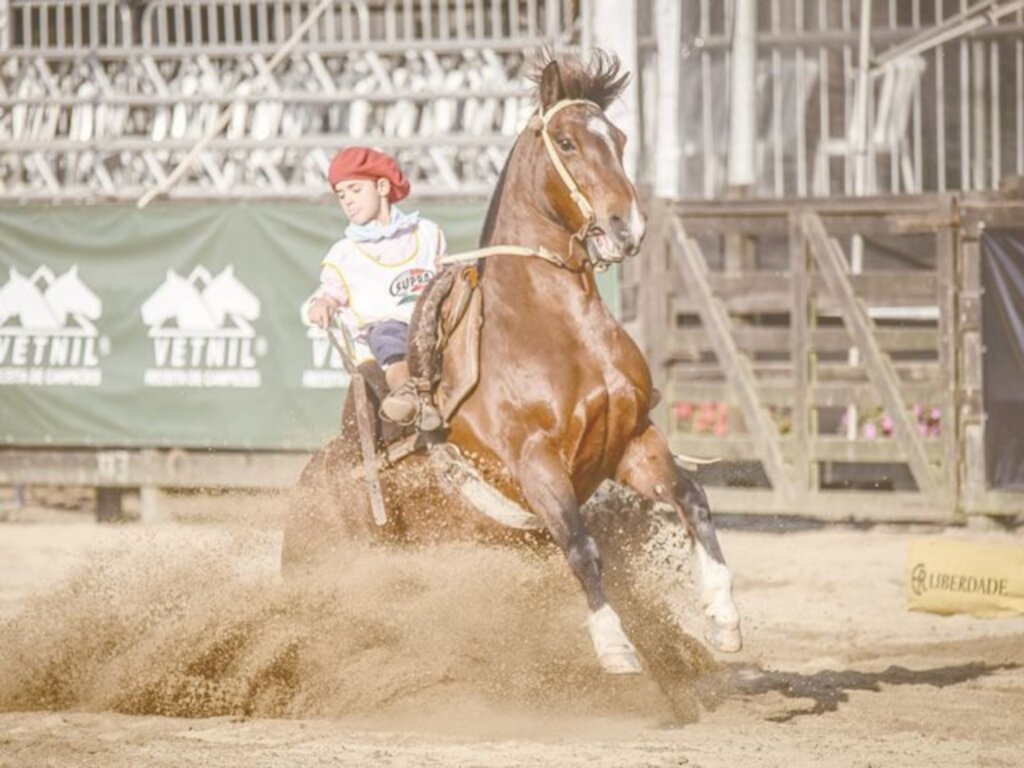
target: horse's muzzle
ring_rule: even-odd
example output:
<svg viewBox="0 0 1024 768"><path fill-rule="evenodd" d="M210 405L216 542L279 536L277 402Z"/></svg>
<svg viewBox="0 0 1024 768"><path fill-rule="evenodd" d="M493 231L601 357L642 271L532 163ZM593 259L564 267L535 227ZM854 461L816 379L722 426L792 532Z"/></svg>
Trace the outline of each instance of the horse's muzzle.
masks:
<svg viewBox="0 0 1024 768"><path fill-rule="evenodd" d="M613 239L619 251L626 257L634 256L638 253L646 231L646 223L635 204L628 221L617 215L610 217L609 222L609 233Z"/></svg>

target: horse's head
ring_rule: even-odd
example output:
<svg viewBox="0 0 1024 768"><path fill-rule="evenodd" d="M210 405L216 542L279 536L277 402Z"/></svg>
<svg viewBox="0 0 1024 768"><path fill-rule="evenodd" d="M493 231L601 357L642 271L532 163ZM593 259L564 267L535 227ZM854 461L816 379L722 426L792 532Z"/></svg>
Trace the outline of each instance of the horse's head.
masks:
<svg viewBox="0 0 1024 768"><path fill-rule="evenodd" d="M233 265L228 265L217 276L210 280L203 292L203 300L219 322L223 322L224 317L228 315L236 316L246 320L254 320L260 316L260 303L258 297L249 290L234 274Z"/></svg>
<svg viewBox="0 0 1024 768"><path fill-rule="evenodd" d="M178 308L191 286L185 279L180 276L172 269L168 269L164 281L146 300L141 307L141 312L144 323L150 326L157 326L170 317L176 314Z"/></svg>
<svg viewBox="0 0 1024 768"><path fill-rule="evenodd" d="M69 313L94 321L100 317L102 310L102 304L98 296L90 290L78 276L77 264L52 282L45 291L45 298L52 311L63 323Z"/></svg>
<svg viewBox="0 0 1024 768"><path fill-rule="evenodd" d="M627 176L623 164L624 133L609 121L603 110L623 91L629 75L621 75L618 58L596 51L587 64L575 57L548 60L537 74L539 112L529 122L543 151L537 157L542 192L556 216L569 229L584 239L590 259L600 264L619 261L638 252L645 230L645 221L640 211L635 188Z"/></svg>

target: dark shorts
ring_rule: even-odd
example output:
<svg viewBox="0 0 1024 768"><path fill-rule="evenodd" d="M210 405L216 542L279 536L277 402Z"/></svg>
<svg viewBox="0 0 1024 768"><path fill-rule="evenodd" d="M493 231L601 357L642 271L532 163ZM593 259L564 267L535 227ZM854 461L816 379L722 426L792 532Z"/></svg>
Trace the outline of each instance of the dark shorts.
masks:
<svg viewBox="0 0 1024 768"><path fill-rule="evenodd" d="M398 362L405 358L408 340L408 324L395 320L386 320L366 326L365 334L366 340L371 352L376 360L383 366Z"/></svg>

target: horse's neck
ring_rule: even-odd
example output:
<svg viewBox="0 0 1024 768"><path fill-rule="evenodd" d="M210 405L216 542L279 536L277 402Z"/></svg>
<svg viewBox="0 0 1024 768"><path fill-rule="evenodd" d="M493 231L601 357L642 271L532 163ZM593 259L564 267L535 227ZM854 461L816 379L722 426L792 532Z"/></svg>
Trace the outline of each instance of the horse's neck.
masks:
<svg viewBox="0 0 1024 768"><path fill-rule="evenodd" d="M583 246L573 239L574 233L564 225L542 216L534 204L513 200L503 203L497 217L490 244L495 246L512 245L550 251L565 263L565 267L559 268L540 258L518 257L503 259L497 270L503 277L504 288L516 296L516 291L522 291L521 281L530 282L530 273L543 270L543 280L554 292L566 298L575 297L582 301L596 297L596 284L592 270L584 266L586 256ZM557 301L551 308L570 305ZM523 294L518 293L518 300L522 302Z"/></svg>

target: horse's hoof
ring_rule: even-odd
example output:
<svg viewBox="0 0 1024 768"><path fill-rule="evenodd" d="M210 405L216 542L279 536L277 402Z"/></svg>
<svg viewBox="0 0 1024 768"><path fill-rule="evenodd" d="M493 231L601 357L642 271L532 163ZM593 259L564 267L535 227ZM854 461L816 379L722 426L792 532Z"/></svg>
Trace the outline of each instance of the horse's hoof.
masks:
<svg viewBox="0 0 1024 768"><path fill-rule="evenodd" d="M742 638L739 624L722 624L709 618L705 623L705 640L712 648L725 653L736 653L742 649Z"/></svg>
<svg viewBox="0 0 1024 768"><path fill-rule="evenodd" d="M642 671L639 659L635 653L625 652L604 653L598 658L605 673L619 675L638 674Z"/></svg>

